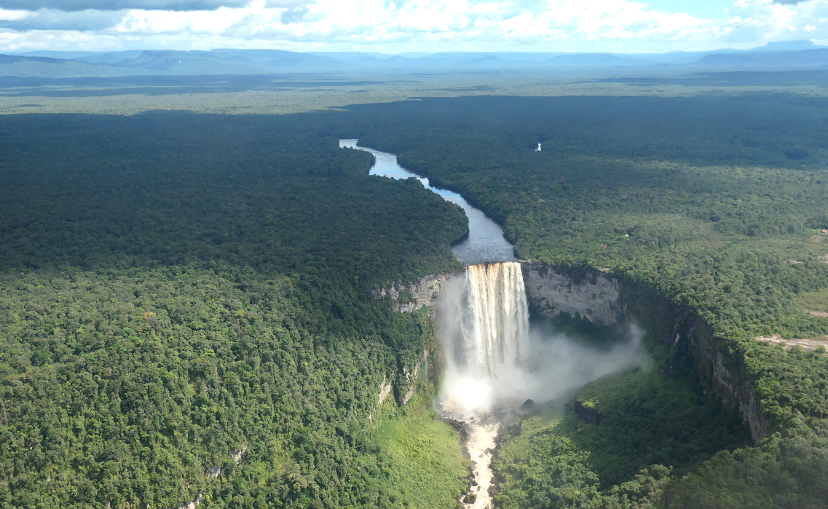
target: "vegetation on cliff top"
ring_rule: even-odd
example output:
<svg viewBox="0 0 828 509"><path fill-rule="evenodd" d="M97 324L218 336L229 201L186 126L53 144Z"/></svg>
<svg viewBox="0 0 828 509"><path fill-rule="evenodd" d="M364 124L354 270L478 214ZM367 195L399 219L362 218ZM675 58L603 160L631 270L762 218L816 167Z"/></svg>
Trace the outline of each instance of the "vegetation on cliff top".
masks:
<svg viewBox="0 0 828 509"><path fill-rule="evenodd" d="M393 313L391 304L369 297L373 286L457 267L448 246L466 231L463 212L414 183L367 177L371 155L338 149L337 140L296 124L288 117L230 117L157 113L133 117L29 116L0 118L0 480L0 505L8 507L175 507L201 496L201 507L313 507L396 506L402 493L394 435L377 440L375 427L396 416L392 397L380 413L377 397L384 377L401 386L397 373L418 361L433 332L424 315ZM463 491L465 465L458 467L459 445L450 428L438 423L420 431L425 455L410 461L443 477L443 483L421 494L434 500ZM438 465L429 460L436 453L445 459Z"/></svg>

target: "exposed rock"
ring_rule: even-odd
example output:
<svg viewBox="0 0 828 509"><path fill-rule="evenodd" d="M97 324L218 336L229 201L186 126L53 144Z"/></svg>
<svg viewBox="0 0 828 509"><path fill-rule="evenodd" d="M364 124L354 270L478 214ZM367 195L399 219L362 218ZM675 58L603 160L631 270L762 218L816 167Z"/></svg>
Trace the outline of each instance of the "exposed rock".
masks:
<svg viewBox="0 0 828 509"><path fill-rule="evenodd" d="M533 307L543 315L554 318L561 313L568 313L582 316L597 324L607 325L619 323L623 316L620 304L620 286L617 280L601 272L586 272L575 278L544 263L522 262L524 281L528 298Z"/></svg>
<svg viewBox="0 0 828 509"><path fill-rule="evenodd" d="M797 339L783 338L778 333L770 337L757 337L756 340L763 341L782 345L785 349L789 350L795 346L799 346L806 351L814 351L820 348L828 348L828 336L825 336L817 338L811 338ZM808 312L813 316L824 317L828 317L828 313L813 311Z"/></svg>
<svg viewBox="0 0 828 509"><path fill-rule="evenodd" d="M519 412L524 413L529 412L533 410L535 406L535 402L531 399L527 399L518 409Z"/></svg>
<svg viewBox="0 0 828 509"><path fill-rule="evenodd" d="M233 460L237 465L240 463L243 456L246 452L248 448L249 447L245 446L242 449L233 451L231 453L231 457Z"/></svg>
<svg viewBox="0 0 828 509"><path fill-rule="evenodd" d="M178 508L179 509L195 509L199 506L202 499L203 494L199 493L196 498L186 503Z"/></svg>
<svg viewBox="0 0 828 509"><path fill-rule="evenodd" d="M406 404L414 395L416 390L417 380L421 366L428 363L429 352L430 354L429 348L426 348L421 359L417 362L412 370L409 370L408 367L404 367L403 372L404 381L400 385L400 394L398 397L398 403L402 406ZM402 394L402 390L406 390L405 394Z"/></svg>
<svg viewBox="0 0 828 509"><path fill-rule="evenodd" d="M456 272L429 275L422 278L418 282L406 285L396 282L387 287L373 290L372 294L375 298L382 299L388 297L393 300L397 311L402 312L412 312L425 306L433 320L436 313L437 302L447 280L452 276L462 271Z"/></svg>
<svg viewBox="0 0 828 509"><path fill-rule="evenodd" d="M598 401L588 401L576 400L575 402L574 411L576 415L582 419L588 424L594 423L598 426L604 419L604 415L599 412L598 407Z"/></svg>
<svg viewBox="0 0 828 509"><path fill-rule="evenodd" d="M381 406L387 398L392 392L392 385L385 376L380 386L379 403Z"/></svg>

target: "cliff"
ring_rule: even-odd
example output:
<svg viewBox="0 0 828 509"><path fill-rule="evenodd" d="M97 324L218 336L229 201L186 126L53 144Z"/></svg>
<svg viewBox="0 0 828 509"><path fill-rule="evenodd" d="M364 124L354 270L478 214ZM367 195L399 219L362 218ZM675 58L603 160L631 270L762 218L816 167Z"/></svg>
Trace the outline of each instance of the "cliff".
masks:
<svg viewBox="0 0 828 509"><path fill-rule="evenodd" d="M413 312L421 308L425 307L431 320L435 319L439 297L447 280L452 276L462 271L457 272L436 274L425 276L418 281L407 285L399 282L393 283L387 287L374 289L372 293L373 297L380 299L390 298L397 312ZM402 372L397 374L393 388L396 400L400 406L405 405L415 394L418 376L422 367L427 365L429 356L433 349L433 345L427 345L422 356L414 366L404 366ZM381 386L379 399L381 405L391 392L392 384L384 380Z"/></svg>
<svg viewBox="0 0 828 509"><path fill-rule="evenodd" d="M611 325L630 320L643 325L650 336L672 347L673 355L660 369L669 375L673 369L672 363L686 353L692 356L692 364L705 390L712 391L728 411L740 414L755 443L759 443L767 434L768 424L761 407L761 403L739 360L727 355L723 340L716 338L707 324L697 316L690 315L659 295L631 284L622 284L619 280L601 272L577 269L563 269L536 262L523 262L524 278L528 298L535 311L552 318L563 312L582 316L597 324Z"/></svg>
<svg viewBox="0 0 828 509"><path fill-rule="evenodd" d="M438 300L446 281L452 276L462 271L429 275L422 278L418 281L407 285L396 281L387 287L379 288L372 291L372 295L379 299L390 298L394 303L396 310L400 312L412 312L423 307L427 308L428 315L434 320Z"/></svg>
<svg viewBox="0 0 828 509"><path fill-rule="evenodd" d="M563 271L542 263L522 262L524 281L528 298L534 310L546 316L553 318L562 313L582 316L597 324L606 325L616 324L623 320L623 314L620 304L620 285L616 279L599 272Z"/></svg>
<svg viewBox="0 0 828 509"><path fill-rule="evenodd" d="M759 443L767 434L768 424L761 407L761 403L739 360L727 355L723 340L715 337L707 324L698 317L689 315L666 299L636 285L624 283L604 272L580 269L563 269L542 263L525 261L521 263L528 300L535 311L550 318L563 313L582 316L599 325L613 325L628 321L634 321L644 326L652 337L671 346L675 355L660 368L669 375L675 358L685 351L691 355L694 368L705 390L712 391L728 411L740 414L755 443ZM439 298L446 281L458 272L427 276L412 284L393 283L390 287L373 290L375 298L391 298L398 312L412 312L423 307L427 308L429 316L434 319ZM413 395L419 368L427 362L430 351L426 349L423 356L416 365L404 369L395 392L399 403L404 405Z"/></svg>

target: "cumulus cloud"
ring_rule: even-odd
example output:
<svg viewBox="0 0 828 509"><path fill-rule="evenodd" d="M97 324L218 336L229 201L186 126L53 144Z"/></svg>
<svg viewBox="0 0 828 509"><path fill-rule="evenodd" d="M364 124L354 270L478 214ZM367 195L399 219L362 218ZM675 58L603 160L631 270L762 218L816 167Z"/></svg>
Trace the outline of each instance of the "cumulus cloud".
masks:
<svg viewBox="0 0 828 509"><path fill-rule="evenodd" d="M45 9L32 13L28 13L24 16L7 19L0 19L0 28L17 31L40 30L56 30L63 31L67 30L80 31L97 31L113 27L119 24L123 18L123 14L115 12L85 11L68 13L59 11Z"/></svg>
<svg viewBox="0 0 828 509"><path fill-rule="evenodd" d="M109 49L160 47L175 49L208 49L212 47L250 47L298 50L352 50L396 52L419 51L556 51L653 52L761 46L768 41L804 39L828 42L828 0L731 0L726 19L704 19L678 11L655 10L646 0L594 0L586 4L579 0L363 0L355 3L338 0L0 0L0 8L24 10L0 10L0 30L14 31L19 36L0 38L0 52L17 48L50 49ZM91 35L90 39L78 38L79 31ZM50 29L48 40L42 32Z"/></svg>
<svg viewBox="0 0 828 509"><path fill-rule="evenodd" d="M281 13L280 18L282 24L291 24L301 22L304 17L308 12L308 7L300 7L298 8L287 9Z"/></svg>
<svg viewBox="0 0 828 509"><path fill-rule="evenodd" d="M315 1L301 0L267 0L264 5L265 8L291 8L304 7L315 4Z"/></svg>
<svg viewBox="0 0 828 509"><path fill-rule="evenodd" d="M62 11L82 11L86 10L115 11L126 9L180 11L215 10L224 7L242 7L248 4L251 0L0 0L0 8L11 10L25 10L34 11L42 9L52 9Z"/></svg>

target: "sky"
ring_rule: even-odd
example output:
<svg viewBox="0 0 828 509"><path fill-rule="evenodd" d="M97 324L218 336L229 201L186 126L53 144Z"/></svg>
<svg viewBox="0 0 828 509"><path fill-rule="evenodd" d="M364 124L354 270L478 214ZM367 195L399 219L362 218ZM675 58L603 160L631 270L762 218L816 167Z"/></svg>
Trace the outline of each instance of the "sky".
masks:
<svg viewBox="0 0 828 509"><path fill-rule="evenodd" d="M106 51L145 49L207 50L215 48L262 48L298 51L358 51L392 53L458 51L611 52L636 53L759 47L770 41L809 40L828 46L828 0L747 0L729 1L703 0L475 0L0 0L0 53L33 50Z"/></svg>

